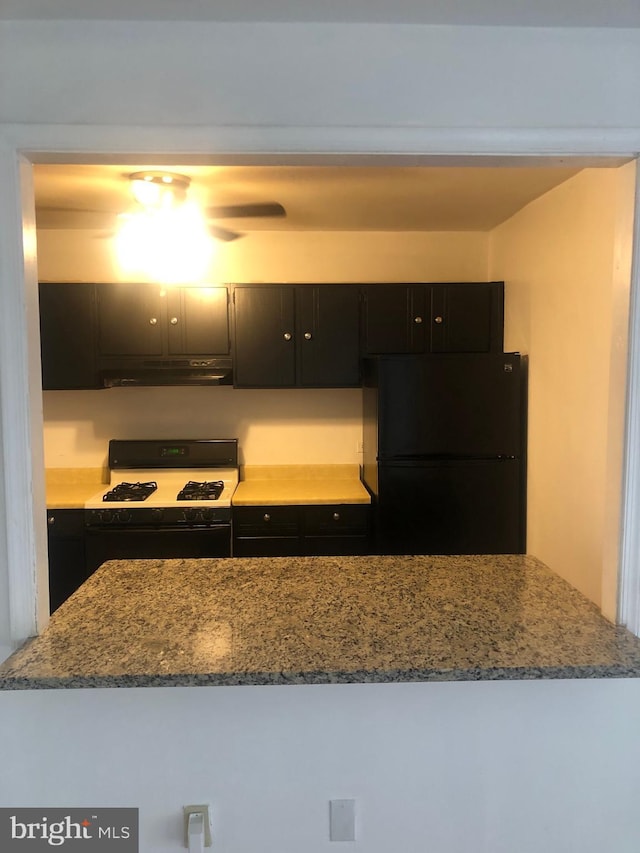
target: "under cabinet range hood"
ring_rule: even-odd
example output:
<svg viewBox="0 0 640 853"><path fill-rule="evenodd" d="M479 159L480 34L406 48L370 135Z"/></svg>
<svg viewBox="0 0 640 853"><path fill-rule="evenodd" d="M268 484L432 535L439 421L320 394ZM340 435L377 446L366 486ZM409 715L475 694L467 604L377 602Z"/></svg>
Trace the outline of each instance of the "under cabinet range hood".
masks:
<svg viewBox="0 0 640 853"><path fill-rule="evenodd" d="M205 358L159 359L137 358L128 357L121 359L103 359L100 368L100 380L103 387L166 386L199 386L231 385L233 381L232 374L232 362L230 357Z"/></svg>

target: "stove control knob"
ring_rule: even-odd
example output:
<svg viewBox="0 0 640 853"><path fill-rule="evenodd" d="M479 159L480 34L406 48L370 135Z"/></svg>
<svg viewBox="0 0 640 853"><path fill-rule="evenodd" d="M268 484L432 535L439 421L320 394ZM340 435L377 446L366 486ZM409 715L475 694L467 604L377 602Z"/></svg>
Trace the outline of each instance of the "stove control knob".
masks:
<svg viewBox="0 0 640 853"><path fill-rule="evenodd" d="M132 517L132 513L128 510L120 510L118 513L117 520L120 522L126 523L130 521Z"/></svg>
<svg viewBox="0 0 640 853"><path fill-rule="evenodd" d="M213 509L211 508L205 508L202 512L202 516L204 521L210 521L213 517Z"/></svg>
<svg viewBox="0 0 640 853"><path fill-rule="evenodd" d="M151 512L151 517L152 521L157 522L162 521L163 513L162 509L154 508Z"/></svg>
<svg viewBox="0 0 640 853"><path fill-rule="evenodd" d="M193 508L189 508L184 511L184 517L186 521L194 521L196 518L196 513L194 509Z"/></svg>

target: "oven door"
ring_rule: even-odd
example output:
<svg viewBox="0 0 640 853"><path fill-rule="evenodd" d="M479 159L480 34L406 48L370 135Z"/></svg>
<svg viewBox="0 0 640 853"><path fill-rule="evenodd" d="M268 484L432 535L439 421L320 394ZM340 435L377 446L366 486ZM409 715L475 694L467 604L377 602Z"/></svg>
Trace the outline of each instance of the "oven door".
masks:
<svg viewBox="0 0 640 853"><path fill-rule="evenodd" d="M228 523L204 528L188 528L173 526L154 528L86 528L85 533L86 558L89 569L93 571L105 561L113 559L143 559L204 558L227 557L231 556L231 528Z"/></svg>

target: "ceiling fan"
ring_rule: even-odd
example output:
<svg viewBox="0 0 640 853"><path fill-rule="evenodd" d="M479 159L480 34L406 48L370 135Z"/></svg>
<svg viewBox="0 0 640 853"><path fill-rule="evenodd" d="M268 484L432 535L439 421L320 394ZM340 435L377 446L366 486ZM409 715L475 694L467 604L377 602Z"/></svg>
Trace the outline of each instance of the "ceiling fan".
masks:
<svg viewBox="0 0 640 853"><path fill-rule="evenodd" d="M161 171L138 171L127 176L133 200L138 204L140 210L159 210L179 207L187 198L191 179L184 175ZM230 242L244 236L242 232L231 230L216 223L218 219L245 218L269 218L286 216L286 209L279 202L258 202L252 203L217 205L205 207L202 211L209 233L216 239L226 242ZM59 220L66 215L107 215L112 216L127 215L127 211L70 207L36 206L36 223ZM114 235L112 230L102 236L109 237Z"/></svg>

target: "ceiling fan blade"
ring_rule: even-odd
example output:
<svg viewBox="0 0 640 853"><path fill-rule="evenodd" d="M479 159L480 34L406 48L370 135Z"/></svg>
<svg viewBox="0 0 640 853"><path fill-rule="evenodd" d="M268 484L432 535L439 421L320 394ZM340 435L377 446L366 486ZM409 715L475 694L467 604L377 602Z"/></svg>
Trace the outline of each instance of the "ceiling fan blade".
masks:
<svg viewBox="0 0 640 853"><path fill-rule="evenodd" d="M235 240L244 236L244 235L221 227L216 225L209 225L210 232L214 238L226 242L230 242Z"/></svg>
<svg viewBox="0 0 640 853"><path fill-rule="evenodd" d="M269 203L261 203L230 205L214 206L206 209L207 216L217 219L251 217L282 217L287 215L285 209L281 204L274 202Z"/></svg>

